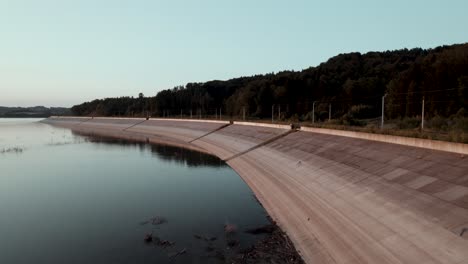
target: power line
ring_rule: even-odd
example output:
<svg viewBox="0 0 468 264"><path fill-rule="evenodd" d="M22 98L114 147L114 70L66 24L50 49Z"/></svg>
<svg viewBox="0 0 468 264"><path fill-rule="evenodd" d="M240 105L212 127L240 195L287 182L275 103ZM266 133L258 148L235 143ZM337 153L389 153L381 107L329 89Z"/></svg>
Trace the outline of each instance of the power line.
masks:
<svg viewBox="0 0 468 264"><path fill-rule="evenodd" d="M447 91L458 90L458 88L453 88L449 89L444 89L436 90L422 91L418 91L403 93L388 93L391 95L401 95L416 94L421 93L421 94L437 92Z"/></svg>

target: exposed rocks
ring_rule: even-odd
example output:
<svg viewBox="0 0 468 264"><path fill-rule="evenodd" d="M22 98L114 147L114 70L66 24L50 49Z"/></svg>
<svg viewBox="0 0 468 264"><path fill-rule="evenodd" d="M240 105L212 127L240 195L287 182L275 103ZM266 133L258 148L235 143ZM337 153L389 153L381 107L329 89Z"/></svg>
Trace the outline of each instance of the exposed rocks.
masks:
<svg viewBox="0 0 468 264"><path fill-rule="evenodd" d="M302 259L287 236L276 226L275 227L274 231L261 240L256 243L252 246L241 251L233 257L230 263L254 264L261 263L277 263L300 264L305 263Z"/></svg>
<svg viewBox="0 0 468 264"><path fill-rule="evenodd" d="M151 243L153 240L153 234L151 233L149 233L145 235L144 240L145 243Z"/></svg>
<svg viewBox="0 0 468 264"><path fill-rule="evenodd" d="M228 239L227 241L227 245L229 248L233 248L239 245L240 241L239 243L239 240L235 239Z"/></svg>
<svg viewBox="0 0 468 264"><path fill-rule="evenodd" d="M167 219L166 219L163 217L157 217L159 216L152 218L151 221L152 225L158 225L162 224L167 223Z"/></svg>
<svg viewBox="0 0 468 264"><path fill-rule="evenodd" d="M172 242L168 240L164 240L157 237L154 240L154 244L160 247L163 247L164 248L173 246L175 243L176 242Z"/></svg>
<svg viewBox="0 0 468 264"><path fill-rule="evenodd" d="M148 244L152 243L157 246L165 248L168 247L172 246L176 243L168 240L165 240L153 235L153 233L147 233L144 238L144 242Z"/></svg>
<svg viewBox="0 0 468 264"><path fill-rule="evenodd" d="M224 225L224 230L226 234L230 234L238 232L237 231L237 226L233 224L228 223Z"/></svg>
<svg viewBox="0 0 468 264"><path fill-rule="evenodd" d="M205 246L205 251L208 252L214 252L212 251L216 250L216 248L212 246L207 246L206 248Z"/></svg>
<svg viewBox="0 0 468 264"><path fill-rule="evenodd" d="M295 264L304 263L300 256L287 236L283 233L272 219L270 224L253 228L245 229L244 232L251 235L260 235L261 237L255 244L246 248L241 245L240 234L236 233L238 229L236 225L227 222L224 227L225 238L219 240L214 236L194 234L193 237L206 245L204 249L207 255L198 257L213 258L218 260L222 263L245 263L249 264L266 263L288 263ZM174 246L176 243L159 238L151 233L147 233L144 238L145 243L155 245L163 249ZM147 224L158 225L168 222L164 217L155 217L141 224ZM187 253L187 247L177 251L173 251L167 254L170 259L174 259L179 256Z"/></svg>
<svg viewBox="0 0 468 264"><path fill-rule="evenodd" d="M151 219L140 222L140 225L146 225L150 223L153 225L160 225L168 222L166 218L159 216L158 216L151 218Z"/></svg>
<svg viewBox="0 0 468 264"><path fill-rule="evenodd" d="M187 253L187 252L186 248L183 248L183 249L174 253L170 254L169 253L169 258L174 258L180 255L182 255L186 253Z"/></svg>

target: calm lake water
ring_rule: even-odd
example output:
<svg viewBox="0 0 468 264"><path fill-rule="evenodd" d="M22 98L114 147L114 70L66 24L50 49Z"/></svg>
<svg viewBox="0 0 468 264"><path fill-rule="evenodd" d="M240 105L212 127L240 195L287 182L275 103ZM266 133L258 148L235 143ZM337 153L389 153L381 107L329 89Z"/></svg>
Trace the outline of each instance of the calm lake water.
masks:
<svg viewBox="0 0 468 264"><path fill-rule="evenodd" d="M244 233L243 230L269 224L266 213L253 196L252 192L236 173L217 158L197 152L171 147L137 144L86 137L74 134L69 130L38 123L39 119L0 119L0 264L37 263L220 263L219 259L211 257L216 254L231 254L227 246L228 239L224 233L224 224L229 223L237 225L238 232L230 238L240 241L240 247L247 247L262 237ZM150 233L162 239L172 241L175 245L165 248L143 242L146 233ZM150 219L156 217L168 221L154 226ZM217 239L209 242L197 238L196 235ZM186 253L175 257L169 257L185 249Z"/></svg>

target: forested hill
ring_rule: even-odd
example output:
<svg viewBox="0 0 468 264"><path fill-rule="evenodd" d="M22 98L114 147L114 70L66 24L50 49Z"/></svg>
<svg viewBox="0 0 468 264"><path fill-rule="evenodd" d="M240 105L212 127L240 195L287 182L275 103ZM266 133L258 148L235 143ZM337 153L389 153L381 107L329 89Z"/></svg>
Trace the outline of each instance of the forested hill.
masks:
<svg viewBox="0 0 468 264"><path fill-rule="evenodd" d="M211 81L203 83L192 83L159 92L154 97L145 97L141 94L135 98L131 97L109 98L84 103L73 107L72 111L78 115L115 116L140 116L148 114L152 116L178 116L181 112L186 116L192 109L194 116L200 113L214 115L216 109L221 109L224 116L241 116L244 110L248 116L256 118L267 118L271 116L273 104L276 113L281 107L281 118L310 119L314 100L316 120L328 119L328 110L331 104L333 108L332 118L339 118L347 114L353 109L361 115L371 117L380 116L382 96L386 94L385 101L385 114L390 118L416 116L421 113L422 99L425 98L426 116L447 116L466 113L463 108L468 110L468 44L445 46L425 50L421 48L379 52L340 54L317 66L300 71L285 71L276 73L237 78L225 81Z"/></svg>

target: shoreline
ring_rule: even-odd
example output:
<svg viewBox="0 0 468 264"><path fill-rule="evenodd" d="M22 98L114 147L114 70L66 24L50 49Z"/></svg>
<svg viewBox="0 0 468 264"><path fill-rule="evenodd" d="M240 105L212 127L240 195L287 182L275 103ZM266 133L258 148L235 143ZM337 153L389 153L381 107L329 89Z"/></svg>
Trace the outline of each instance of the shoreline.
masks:
<svg viewBox="0 0 468 264"><path fill-rule="evenodd" d="M280 263L301 264L305 263L287 235L277 224L268 214L267 218L270 223L269 230L265 231L260 231L264 227L257 227L261 234L266 235L255 243L255 244L247 248L239 248L237 244L231 249L229 254L225 254L222 249L217 249L213 256L208 255L209 258L215 258L226 261L227 260L231 263L267 263L266 260L270 262ZM153 137L149 137L143 134L139 135L134 135L122 133L109 135L103 131L86 132L79 129L72 129L72 132L85 137L95 137L109 139L118 139L131 142L171 146L196 151L216 157L215 155L201 148L187 144L183 144L172 141L166 141ZM266 210L261 202L254 196L256 202ZM240 177L244 182L244 178Z"/></svg>
<svg viewBox="0 0 468 264"><path fill-rule="evenodd" d="M86 120L70 118L50 118L42 122L73 129L116 136L125 136L132 140L153 137L167 144L177 143L179 147L192 147L202 149L224 160L233 168L248 185L271 217L288 236L306 263L413 263L417 261L429 263L462 263L468 256L468 236L461 231L468 226L468 183L463 182L468 167L463 154L429 149L343 136L301 131L290 133L288 127L234 123L220 129L226 123L214 122L190 122L182 120L155 120L99 118Z"/></svg>

